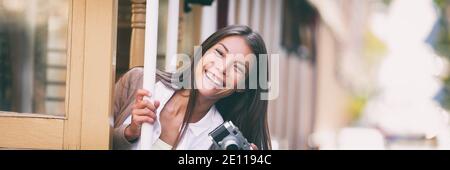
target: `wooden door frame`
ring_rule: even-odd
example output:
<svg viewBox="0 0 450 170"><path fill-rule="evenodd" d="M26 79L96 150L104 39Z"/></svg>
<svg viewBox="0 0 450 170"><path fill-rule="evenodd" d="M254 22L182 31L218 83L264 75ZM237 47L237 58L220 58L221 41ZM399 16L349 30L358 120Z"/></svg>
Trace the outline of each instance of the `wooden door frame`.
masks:
<svg viewBox="0 0 450 170"><path fill-rule="evenodd" d="M115 69L117 20L118 0L71 0L69 13L66 92L65 103L65 117L35 114L0 112L0 148L41 149L111 149L112 143L113 101L113 96Z"/></svg>

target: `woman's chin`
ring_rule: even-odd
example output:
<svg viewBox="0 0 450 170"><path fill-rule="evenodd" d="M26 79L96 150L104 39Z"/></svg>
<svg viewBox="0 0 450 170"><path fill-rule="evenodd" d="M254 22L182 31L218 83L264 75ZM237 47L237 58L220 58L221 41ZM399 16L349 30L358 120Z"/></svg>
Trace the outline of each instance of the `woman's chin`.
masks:
<svg viewBox="0 0 450 170"><path fill-rule="evenodd" d="M204 97L209 98L213 98L217 95L218 91L214 89L206 89L200 88L202 89L198 89L199 93Z"/></svg>
<svg viewBox="0 0 450 170"><path fill-rule="evenodd" d="M216 100L221 99L230 95L235 92L234 91L234 90L215 89L214 89L198 89L198 91L202 97L206 98L207 99L211 99Z"/></svg>
<svg viewBox="0 0 450 170"><path fill-rule="evenodd" d="M205 76L201 79L202 81L197 81L197 87L199 92L203 97L211 99L214 99L226 97L229 92L230 91L223 88L225 87L220 87L222 86L216 84Z"/></svg>

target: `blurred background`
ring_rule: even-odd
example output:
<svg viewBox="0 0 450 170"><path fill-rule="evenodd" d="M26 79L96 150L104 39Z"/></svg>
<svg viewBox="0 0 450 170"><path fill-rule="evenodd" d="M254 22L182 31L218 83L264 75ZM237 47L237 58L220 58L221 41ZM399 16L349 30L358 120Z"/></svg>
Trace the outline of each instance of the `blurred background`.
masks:
<svg viewBox="0 0 450 170"><path fill-rule="evenodd" d="M170 59L173 53L183 53L192 54L194 48L219 28L235 24L248 25L263 36L270 54L279 54L280 70L278 76L279 97L269 102L269 125L274 149L450 149L450 125L449 121L450 97L450 82L448 61L450 57L450 0L180 0L175 6L170 4L174 0L160 0L158 31L158 67L169 71L176 68ZM67 39L69 0L0 0L0 110L14 112L41 113L56 115L64 115ZM143 65L143 58L145 23L145 0L118 0L118 8L116 66L116 80L130 68Z"/></svg>

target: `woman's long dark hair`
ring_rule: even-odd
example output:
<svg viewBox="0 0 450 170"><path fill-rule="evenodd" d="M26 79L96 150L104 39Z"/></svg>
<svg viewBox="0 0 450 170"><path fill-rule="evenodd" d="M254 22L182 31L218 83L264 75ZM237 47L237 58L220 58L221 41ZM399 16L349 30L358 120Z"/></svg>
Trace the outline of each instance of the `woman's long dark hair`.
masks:
<svg viewBox="0 0 450 170"><path fill-rule="evenodd" d="M261 92L267 92L267 90L262 89L260 84L258 84L256 89L250 89L248 85L248 80L246 80L246 90L238 93L236 92L226 97L219 100L215 105L225 121L232 121L241 131L248 141L255 144L260 149L266 150L271 149L271 145L267 117L267 108L268 104L267 100L261 100ZM267 52L264 41L260 35L247 26L233 25L235 26L229 26L219 30L213 34L201 44L202 49L201 56L205 54L207 50L215 45L224 38L231 36L239 36L245 39L247 43L256 57L257 63L254 65L256 71L260 64L269 63L267 62L260 63L259 55L261 54L265 55ZM181 129L173 149L175 149L184 135L187 129L189 120L191 120L198 91L197 89L191 88L186 112ZM173 86L174 80L179 80L179 78L174 78L175 75L161 71L157 71L157 77L161 82L167 86ZM190 77L190 84L192 88L195 82L193 74ZM195 62L193 62L190 68L191 73L195 73ZM257 73L257 82L259 82L260 74L258 70ZM262 75L268 75L267 73Z"/></svg>

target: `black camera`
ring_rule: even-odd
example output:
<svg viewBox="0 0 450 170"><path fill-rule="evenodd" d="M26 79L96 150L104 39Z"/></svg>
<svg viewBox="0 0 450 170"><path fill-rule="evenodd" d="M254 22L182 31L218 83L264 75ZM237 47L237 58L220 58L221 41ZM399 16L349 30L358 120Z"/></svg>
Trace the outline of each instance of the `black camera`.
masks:
<svg viewBox="0 0 450 170"><path fill-rule="evenodd" d="M211 139L216 147L223 150L251 150L251 147L247 140L242 134L236 126L230 121L226 121L211 132L209 134L210 139Z"/></svg>

